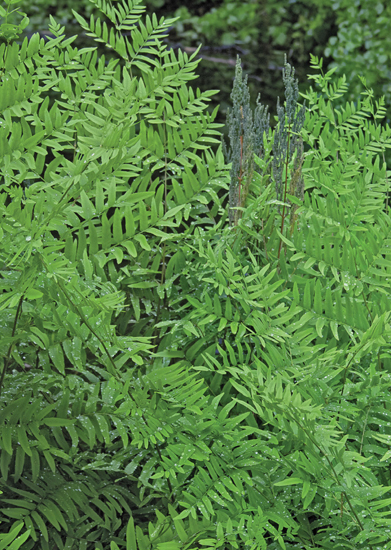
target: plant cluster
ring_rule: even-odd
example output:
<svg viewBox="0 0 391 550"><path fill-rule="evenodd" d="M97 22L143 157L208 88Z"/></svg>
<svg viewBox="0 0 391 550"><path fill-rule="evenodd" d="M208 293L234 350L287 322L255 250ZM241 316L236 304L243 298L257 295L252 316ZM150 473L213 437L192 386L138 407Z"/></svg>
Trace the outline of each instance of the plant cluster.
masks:
<svg viewBox="0 0 391 550"><path fill-rule="evenodd" d="M369 86L390 99L389 40L388 25L391 7L384 1L337 0L331 3L327 0L284 1L252 0L215 0L211 1L197 0L186 6L176 0L145 0L148 11L168 14L179 19L173 23L177 39L187 45L194 45L200 42L217 47L239 46L258 55L260 47L268 52L266 60L282 64L283 52L290 51L296 64L307 67L309 52L325 55L331 63L329 68L336 67L338 77L348 73L351 84L350 93L353 98L360 94L360 85L357 76L365 76ZM33 5L27 0L20 0L21 9L29 10L29 31L47 31L50 15L55 15L58 21L69 26L76 22L71 13L71 7L86 18L98 10L89 0L36 0Z"/></svg>
<svg viewBox="0 0 391 550"><path fill-rule="evenodd" d="M163 40L174 21L145 16L140 0L92 0L105 18L75 16L85 33L114 53L108 61L92 47L77 49L52 17L49 37L14 40L16 27L0 47L0 356L0 550L149 550L242 549L261 550L326 549L391 550L390 514L391 370L391 282L389 182L384 153L391 147L391 128L384 123L385 105L367 89L355 104L344 100L348 91L346 80L322 73L322 62L313 57L315 87L305 94L306 107L300 103L293 67L284 64L285 104L278 104L277 128L270 130L267 111L259 101L253 115L247 86L238 60L229 119L229 165L224 158L219 127L206 108L215 91L201 92L190 87L198 63L195 56L167 49Z"/></svg>
<svg viewBox="0 0 391 550"><path fill-rule="evenodd" d="M350 93L352 98L359 96L361 84L358 77L364 76L368 86L374 89L375 93L384 95L388 106L391 102L391 72L390 67L391 55L390 51L391 41L389 30L389 22L391 14L391 5L387 2L379 1L374 3L369 0L349 2L345 0L339 0L333 4L333 10L336 18L337 32L328 38L327 46L324 53L331 58L330 68L335 67L337 76L348 75L351 82Z"/></svg>

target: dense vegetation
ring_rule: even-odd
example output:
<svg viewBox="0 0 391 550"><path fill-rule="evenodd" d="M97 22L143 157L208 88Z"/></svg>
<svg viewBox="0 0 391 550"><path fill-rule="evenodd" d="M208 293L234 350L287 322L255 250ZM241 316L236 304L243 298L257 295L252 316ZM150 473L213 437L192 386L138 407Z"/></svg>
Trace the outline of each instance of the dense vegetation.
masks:
<svg viewBox="0 0 391 550"><path fill-rule="evenodd" d="M322 72L322 62L313 55L314 84L300 101L295 71L285 62L283 76L285 103L278 102L276 127L270 129L268 111L259 101L252 112L248 88L238 60L228 121L230 142L222 146L219 126L206 108L214 93L191 89L198 60L181 51L168 50L162 41L173 21L144 16L140 1L95 2L103 18L74 16L88 36L111 50L110 60L98 56L94 45L78 49L52 17L49 38L16 39L29 22L1 27L5 40L0 47L0 288L0 356L0 549L172 550L187 549L391 549L390 513L391 373L391 253L390 188L385 156L391 145L391 129L385 122L385 104L363 85L361 98L349 103L347 79ZM0 13L5 19L13 7L10 2Z"/></svg>
<svg viewBox="0 0 391 550"><path fill-rule="evenodd" d="M232 63L239 52L249 76L249 83L254 99L261 87L263 100L273 109L277 95L283 95L279 75L285 54L296 69L301 85L305 83L306 76L311 70L309 64L309 53L323 57L327 70L334 68L337 76L349 75L349 99L354 101L361 93L360 75L365 77L369 87L373 88L377 96L385 95L387 109L391 102L391 37L389 31L391 4L383 0L248 0L196 0L186 3L176 0L145 0L147 13L178 19L170 24L170 35L165 40L174 47L196 48L202 42L202 56L205 61L198 69L201 78L199 86L202 90L219 88L220 94L211 100L213 104L220 104L221 121L228 105L234 70ZM22 8L28 11L30 19L26 32L30 35L34 30L44 34L48 32L49 16L53 15L70 32L79 34L78 45L86 46L84 32L79 32L72 8L88 20L91 14L99 14L98 6L87 0L19 0Z"/></svg>

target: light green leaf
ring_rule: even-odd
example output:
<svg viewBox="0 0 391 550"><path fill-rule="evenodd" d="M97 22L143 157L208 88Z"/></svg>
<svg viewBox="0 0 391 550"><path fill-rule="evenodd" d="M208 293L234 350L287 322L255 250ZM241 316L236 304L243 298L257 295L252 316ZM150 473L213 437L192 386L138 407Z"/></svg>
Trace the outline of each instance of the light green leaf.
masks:
<svg viewBox="0 0 391 550"><path fill-rule="evenodd" d="M291 477L276 483L274 483L274 486L285 486L294 485L298 484L303 483L303 480L299 478L295 477Z"/></svg>

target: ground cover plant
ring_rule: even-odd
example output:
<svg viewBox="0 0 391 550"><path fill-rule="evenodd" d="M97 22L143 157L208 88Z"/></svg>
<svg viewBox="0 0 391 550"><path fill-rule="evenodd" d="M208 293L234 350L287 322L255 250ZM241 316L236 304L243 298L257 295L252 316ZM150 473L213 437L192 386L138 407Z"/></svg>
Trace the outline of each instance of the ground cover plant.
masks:
<svg viewBox="0 0 391 550"><path fill-rule="evenodd" d="M52 18L49 38L16 39L23 28L5 27L8 38L0 47L0 266L0 355L0 549L216 549L390 549L391 372L390 349L390 259L389 176L384 159L391 142L391 129L384 123L385 105L366 88L354 104L343 100L349 89L345 79L322 73L321 61L313 56L314 86L300 99L293 68L284 63L285 101L278 102L276 127L272 132L267 111L260 101L252 114L247 84L238 61L228 122L230 142L222 147L219 126L206 108L212 94L190 88L198 61L182 52L167 51L162 40L173 21L144 17L141 1L95 1L102 18L88 21L74 14L91 39L107 45L118 58L98 58L94 46L79 49ZM15 8L10 2L2 15Z"/></svg>

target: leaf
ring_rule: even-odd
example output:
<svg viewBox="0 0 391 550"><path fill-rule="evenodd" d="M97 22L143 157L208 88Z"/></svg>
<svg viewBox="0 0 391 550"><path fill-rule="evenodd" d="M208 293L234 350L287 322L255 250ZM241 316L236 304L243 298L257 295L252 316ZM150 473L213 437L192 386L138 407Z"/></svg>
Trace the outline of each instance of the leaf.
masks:
<svg viewBox="0 0 391 550"><path fill-rule="evenodd" d="M9 473L9 467L11 462L12 456L12 455L7 452L2 452L0 455L0 469L2 476L3 477L5 481L7 481Z"/></svg>
<svg viewBox="0 0 391 550"><path fill-rule="evenodd" d="M69 419L54 417L46 417L43 421L44 424L51 427L57 427L70 426L74 425L75 421L74 419Z"/></svg>
<svg viewBox="0 0 391 550"><path fill-rule="evenodd" d="M134 258L138 257L137 256L137 251L135 246L133 242L131 241L125 241L121 243L126 249L129 254Z"/></svg>
<svg viewBox="0 0 391 550"><path fill-rule="evenodd" d="M36 511L31 511L31 516L35 522L38 528L44 539L44 540L48 542L49 538L48 533L45 522L42 518Z"/></svg>
<svg viewBox="0 0 391 550"><path fill-rule="evenodd" d="M34 288L28 288L25 294L25 298L29 300L34 300L39 299L43 297L43 293L39 290Z"/></svg>
<svg viewBox="0 0 391 550"><path fill-rule="evenodd" d="M45 456L46 461L50 468L53 473L56 471L56 467L55 462L52 455L50 451L44 450L43 452L44 458Z"/></svg>
<svg viewBox="0 0 391 550"><path fill-rule="evenodd" d="M16 452L15 458L14 475L14 482L17 482L20 478L22 474L24 469L25 459L26 454L22 447L17 447Z"/></svg>
<svg viewBox="0 0 391 550"><path fill-rule="evenodd" d="M322 330L326 322L326 319L323 317L321 317L317 319L316 324L316 331L320 338L324 337L323 336Z"/></svg>
<svg viewBox="0 0 391 550"><path fill-rule="evenodd" d="M109 249L111 245L111 231L110 224L105 213L102 216L102 248L105 250Z"/></svg>
<svg viewBox="0 0 391 550"><path fill-rule="evenodd" d="M143 234L136 234L134 237L134 239L138 241L143 249L150 252L151 248Z"/></svg>
<svg viewBox="0 0 391 550"><path fill-rule="evenodd" d="M311 487L308 493L304 499L303 504L303 509L307 509L313 500L317 492L317 488L318 487L314 486L312 487Z"/></svg>
<svg viewBox="0 0 391 550"><path fill-rule="evenodd" d="M49 347L49 340L46 334L41 331L38 327L32 326L34 327L30 327L31 334L32 332L34 336L30 336L31 339L41 347L41 348L46 349Z"/></svg>
<svg viewBox="0 0 391 550"><path fill-rule="evenodd" d="M40 459L38 451L34 448L31 448L31 458L30 456L31 463L32 477L32 481L35 483L37 481L40 471Z"/></svg>
<svg viewBox="0 0 391 550"><path fill-rule="evenodd" d="M25 428L22 426L18 426L17 429L17 435L18 441L21 446L21 447L25 453L29 456L31 456L31 450L28 438L26 432Z"/></svg>
<svg viewBox="0 0 391 550"><path fill-rule="evenodd" d="M330 321L330 327L334 337L335 337L336 340L339 340L338 329L338 323L335 321Z"/></svg>
<svg viewBox="0 0 391 550"><path fill-rule="evenodd" d="M303 304L306 309L310 310L312 306L312 302L311 297L312 291L311 286L309 282L307 282L305 286L303 298Z"/></svg>
<svg viewBox="0 0 391 550"><path fill-rule="evenodd" d="M19 523L19 524L12 528L10 532L3 537L0 541L0 550L17 550L26 542L30 535L30 529L26 530L24 533L20 534L20 532L24 526L23 527L23 523Z"/></svg>
<svg viewBox="0 0 391 550"><path fill-rule="evenodd" d="M63 351L61 345L59 343L51 345L48 349L48 351L49 355L53 362L55 367L58 369L61 374L65 374L65 367Z"/></svg>
<svg viewBox="0 0 391 550"><path fill-rule="evenodd" d="M309 481L305 480L303 482L302 494L302 498L304 499L308 493L311 488L311 483Z"/></svg>
<svg viewBox="0 0 391 550"><path fill-rule="evenodd" d="M388 460L391 456L391 450L388 450L382 457L380 460L380 462Z"/></svg>
<svg viewBox="0 0 391 550"><path fill-rule="evenodd" d="M277 228L276 231L281 240L287 245L290 249L295 250L295 247L293 243L283 235L281 233Z"/></svg>
<svg viewBox="0 0 391 550"><path fill-rule="evenodd" d="M115 243L118 243L123 240L122 225L122 214L121 209L117 208L114 213L113 220L113 239Z"/></svg>
<svg viewBox="0 0 391 550"><path fill-rule="evenodd" d="M85 219L87 220L91 219L94 215L94 207L92 203L89 199L87 195L84 190L82 190L80 196L83 212Z"/></svg>
<svg viewBox="0 0 391 550"><path fill-rule="evenodd" d="M117 418L113 416L111 416L111 418L116 427L118 431L118 433L122 440L124 448L125 447L127 447L128 443L128 436L125 428L120 419Z"/></svg>
<svg viewBox="0 0 391 550"><path fill-rule="evenodd" d="M12 441L12 427L8 425L6 425L2 427L1 435L1 439L2 447L6 452L8 455L12 456L13 452Z"/></svg>
<svg viewBox="0 0 391 550"><path fill-rule="evenodd" d="M230 382L233 387L240 393L246 397L251 398L251 393L242 385L238 384L235 380L231 379Z"/></svg>
<svg viewBox="0 0 391 550"><path fill-rule="evenodd" d="M294 485L298 484L303 483L303 480L299 478L293 477L291 477L276 483L274 483L274 486L285 486Z"/></svg>

